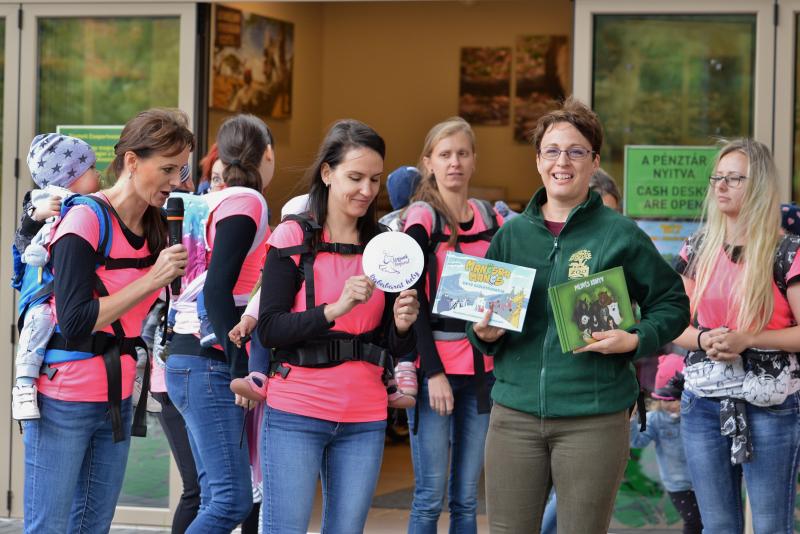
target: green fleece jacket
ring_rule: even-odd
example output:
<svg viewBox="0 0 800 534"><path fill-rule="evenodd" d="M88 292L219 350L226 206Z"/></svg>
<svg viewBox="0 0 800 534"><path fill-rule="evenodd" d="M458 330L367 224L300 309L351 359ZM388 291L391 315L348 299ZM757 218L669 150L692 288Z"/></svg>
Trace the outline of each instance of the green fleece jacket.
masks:
<svg viewBox="0 0 800 534"><path fill-rule="evenodd" d="M633 364L634 359L654 354L658 348L676 338L690 322L689 303L679 276L661 257L650 239L633 221L604 206L599 196L592 191L586 201L572 210L559 236L555 238L546 228L541 209L547 198L543 187L533 197L523 214L506 222L492 240L485 257L536 269L534 284L522 332L509 331L495 343L488 344L478 339L469 324L466 330L472 343L483 352L494 356L496 381L492 391L493 399L504 406L545 418L585 416L613 413L631 407L637 398L639 389ZM547 288L577 278L587 276L617 266L623 267L630 296L641 308L641 321L629 330L639 336L639 345L634 353L607 355L591 352L578 354L562 353L552 309L548 301Z"/></svg>

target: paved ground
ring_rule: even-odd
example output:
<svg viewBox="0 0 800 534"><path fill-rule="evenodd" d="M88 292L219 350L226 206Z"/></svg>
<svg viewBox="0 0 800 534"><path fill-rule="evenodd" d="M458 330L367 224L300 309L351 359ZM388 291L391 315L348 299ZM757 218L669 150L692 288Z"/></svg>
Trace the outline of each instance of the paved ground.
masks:
<svg viewBox="0 0 800 534"><path fill-rule="evenodd" d="M162 533L166 534L171 531L168 529L164 529L145 527L111 527L111 534L133 534L156 533ZM0 519L0 534L20 534L23 530L22 520L8 519Z"/></svg>

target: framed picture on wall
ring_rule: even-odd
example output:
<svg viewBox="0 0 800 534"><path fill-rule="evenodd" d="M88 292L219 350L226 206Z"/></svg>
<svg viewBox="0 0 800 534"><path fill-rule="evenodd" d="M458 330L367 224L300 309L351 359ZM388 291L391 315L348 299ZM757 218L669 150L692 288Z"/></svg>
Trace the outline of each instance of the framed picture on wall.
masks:
<svg viewBox="0 0 800 534"><path fill-rule="evenodd" d="M568 36L519 36L516 45L516 64L515 69L516 79L514 97L514 140L521 143L529 143L529 136L540 116L556 107L556 103L565 98L569 84L569 63Z"/></svg>
<svg viewBox="0 0 800 534"><path fill-rule="evenodd" d="M210 100L212 108L233 112L248 112L262 117L282 119L291 117L292 105L292 85L294 50L294 24L219 5L215 5L214 16Z"/></svg>
<svg viewBox="0 0 800 534"><path fill-rule="evenodd" d="M459 96L459 115L473 125L509 125L510 103L511 47L463 47L461 53Z"/></svg>

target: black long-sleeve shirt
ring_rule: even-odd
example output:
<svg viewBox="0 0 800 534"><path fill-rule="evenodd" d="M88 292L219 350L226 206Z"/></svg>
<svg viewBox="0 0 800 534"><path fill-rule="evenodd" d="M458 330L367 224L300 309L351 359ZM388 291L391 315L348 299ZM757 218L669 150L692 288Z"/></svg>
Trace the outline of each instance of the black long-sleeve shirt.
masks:
<svg viewBox="0 0 800 534"><path fill-rule="evenodd" d="M203 290L209 320L228 361L232 378L246 376L248 372L247 352L244 346L238 348L229 338L227 334L239 321L242 312L235 305L233 291L250 248L256 235L257 227L253 219L246 215L234 215L223 219L216 224L216 232L212 257Z"/></svg>

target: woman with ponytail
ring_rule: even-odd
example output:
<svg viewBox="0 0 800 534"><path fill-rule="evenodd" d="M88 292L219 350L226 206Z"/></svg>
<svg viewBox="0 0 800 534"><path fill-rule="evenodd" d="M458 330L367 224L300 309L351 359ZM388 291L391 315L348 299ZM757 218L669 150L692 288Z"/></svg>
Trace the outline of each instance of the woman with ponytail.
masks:
<svg viewBox="0 0 800 534"><path fill-rule="evenodd" d="M800 441L800 381L796 377L798 366L795 352L800 351L800 284L800 261L797 255L800 239L793 235L781 236L777 171L768 148L755 140L744 138L727 142L718 154L705 201L703 223L698 233L688 239L676 264L691 301L692 323L675 342L689 350L684 371L685 387L681 401L681 429L688 465L706 533L742 533L744 526L742 506L742 477L746 485L756 533L792 533Z"/></svg>
<svg viewBox="0 0 800 534"><path fill-rule="evenodd" d="M502 219L487 202L468 198L468 187L476 168L475 137L470 125L456 116L434 126L427 135L419 163L422 179L405 214L405 231L427 252L425 270L416 287L420 302L420 320L415 323L419 371L422 378L416 408L408 410L415 479L415 490L409 522L409 533L435 533L446 491L449 486L450 532L476 533L477 489L483 464L484 446L489 420L489 393L493 381L492 360L472 348L465 334L466 322L452 319L442 320L431 315L430 303L434 300L446 253L452 251L483 257Z"/></svg>
<svg viewBox="0 0 800 534"><path fill-rule="evenodd" d="M259 277L264 246L269 234L265 201L261 192L272 179L275 164L274 141L268 126L253 115L238 115L225 120L217 134L218 155L223 164L224 189L207 195L210 210L206 230L210 258L202 291L210 323L219 343L208 347L200 345L197 313L187 322L179 309L167 361L166 382L170 398L186 422L201 488L201 503L198 515L187 529L189 533L229 533L248 516L253 506L248 448L239 444L245 414L237 405L229 386L232 379L248 375L247 347L234 345L225 334L236 324Z"/></svg>
<svg viewBox="0 0 800 534"><path fill-rule="evenodd" d="M41 418L24 421L25 467L24 521L26 533L108 532L123 480L130 445L132 413L131 398L136 372L136 353L143 321L161 289L183 273L188 257L182 244L166 248L166 226L160 211L171 191L180 185L180 175L195 144L183 112L153 108L136 116L126 124L117 143L112 170L117 179L112 187L75 202L57 226L50 249L54 275L53 307L57 313L57 328L44 355L48 372L37 379ZM110 246L104 253L101 243L110 241Z"/></svg>

